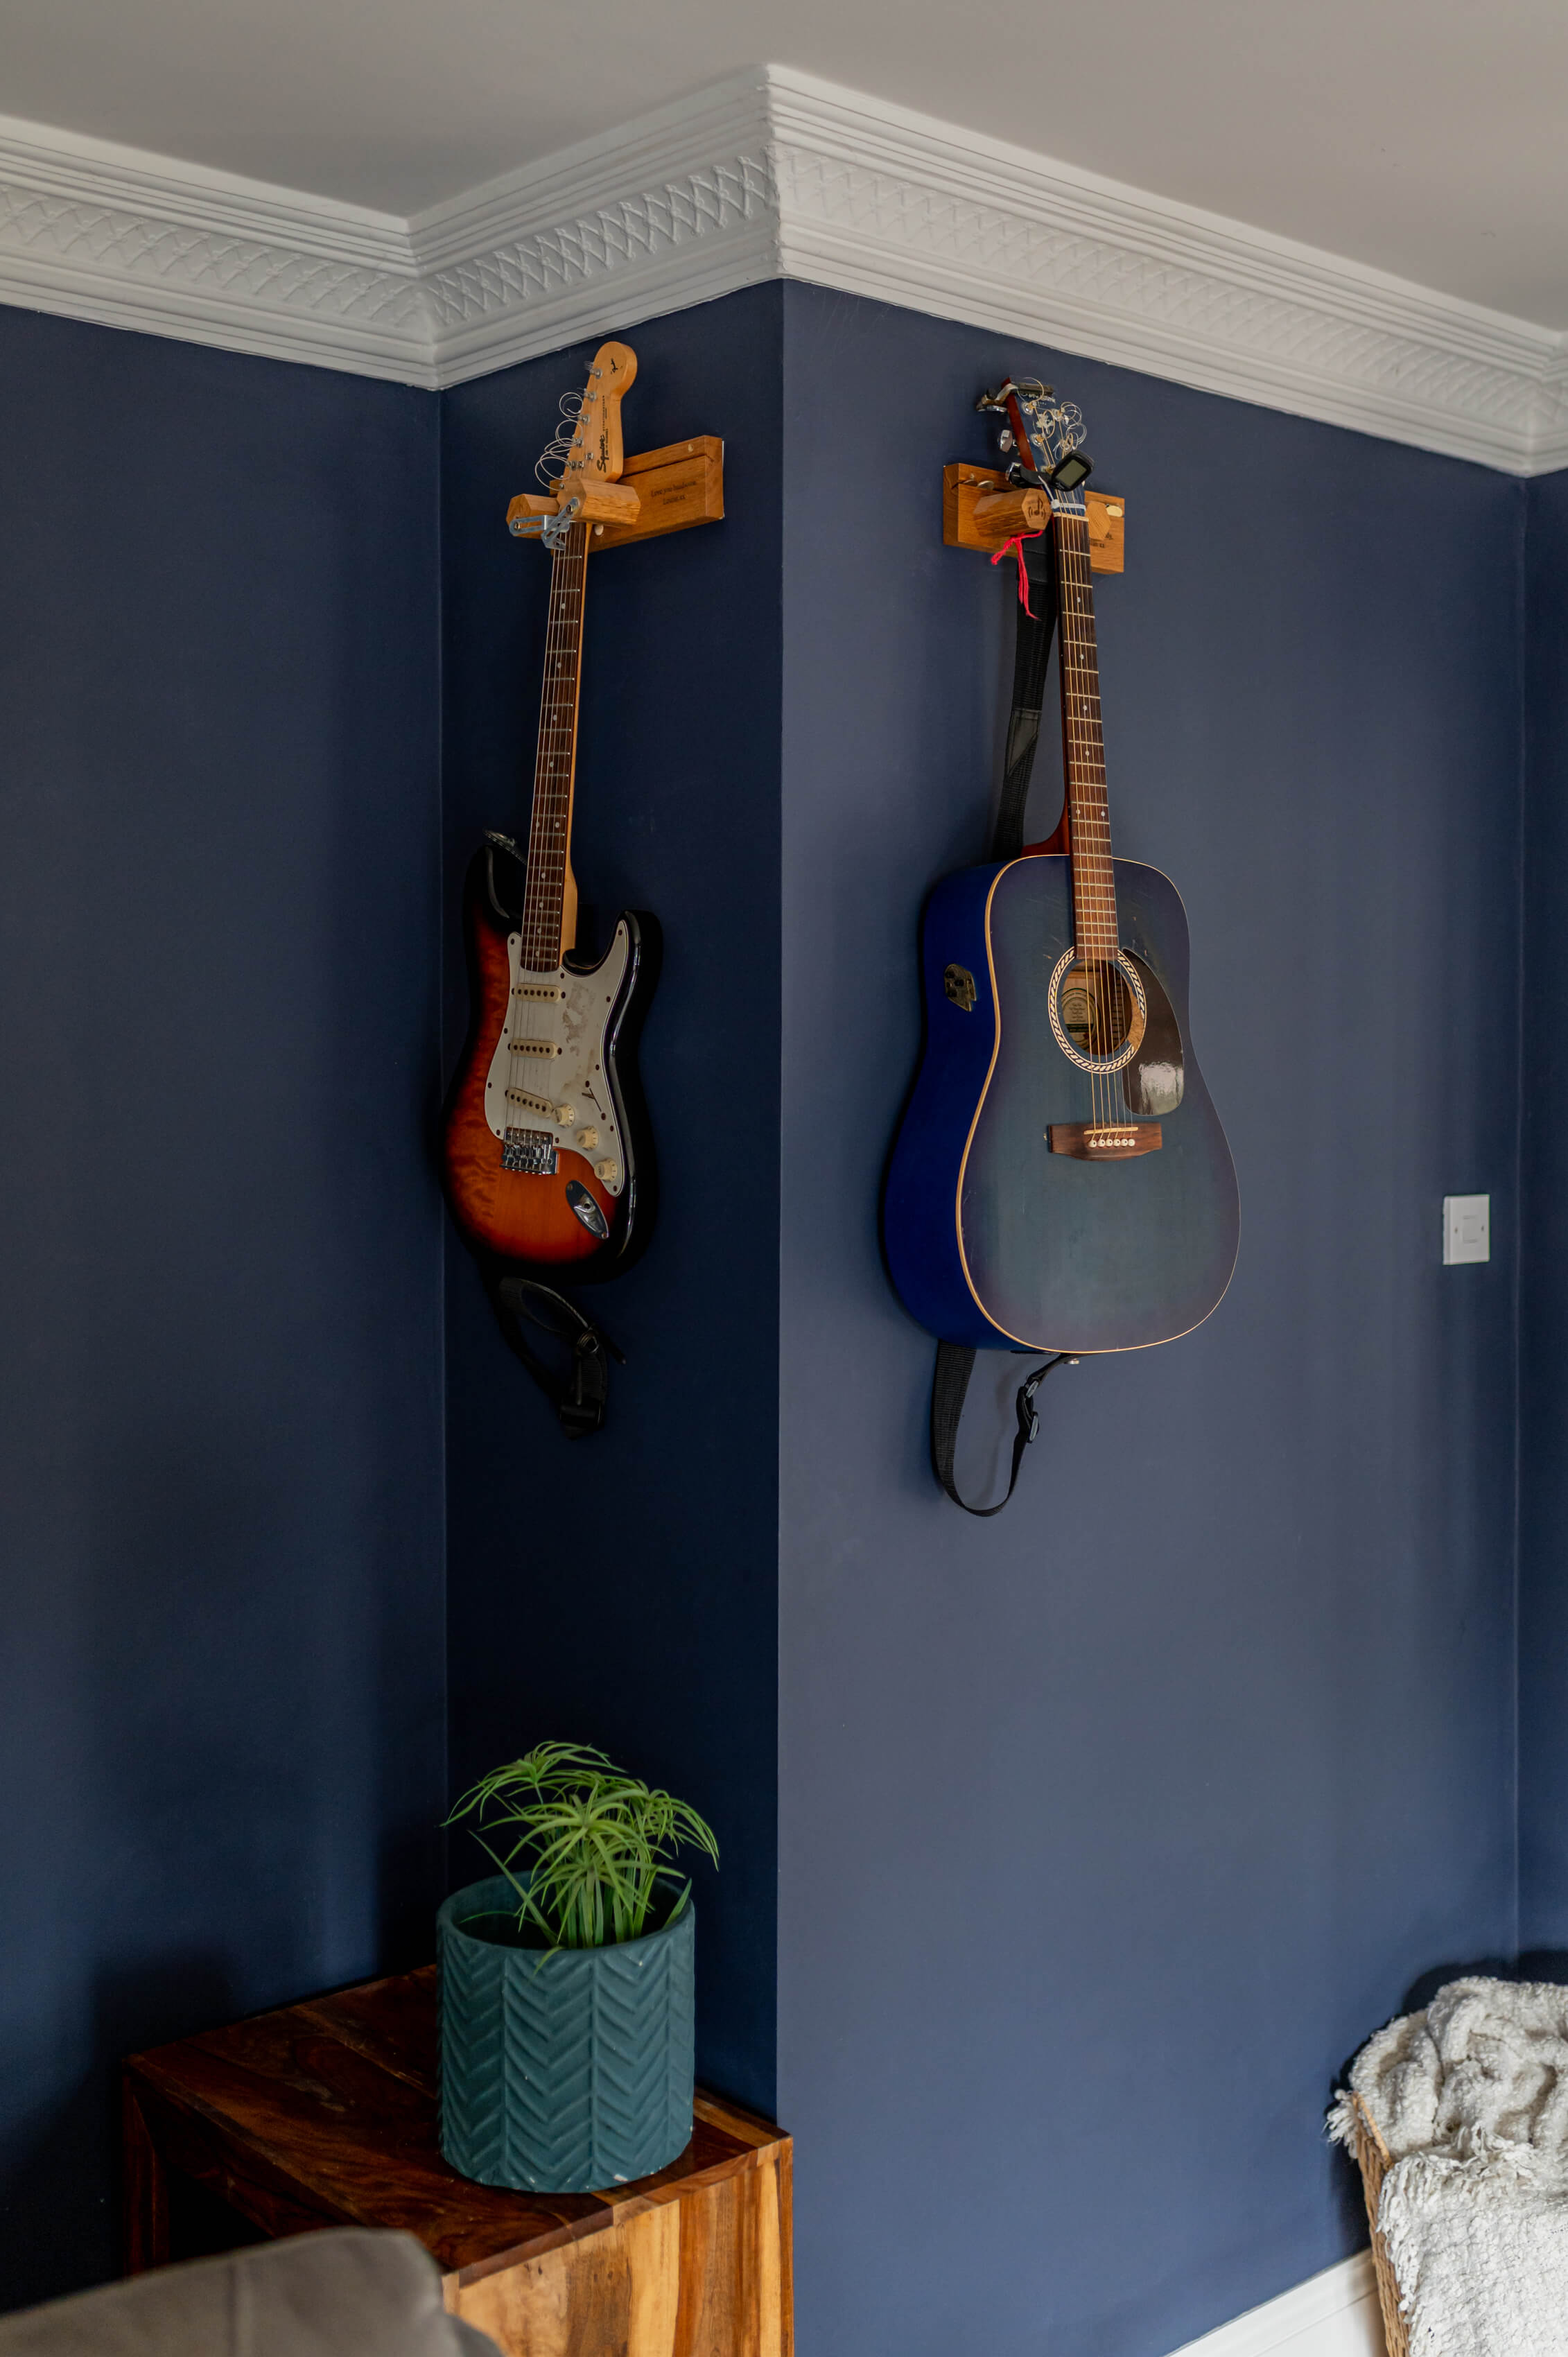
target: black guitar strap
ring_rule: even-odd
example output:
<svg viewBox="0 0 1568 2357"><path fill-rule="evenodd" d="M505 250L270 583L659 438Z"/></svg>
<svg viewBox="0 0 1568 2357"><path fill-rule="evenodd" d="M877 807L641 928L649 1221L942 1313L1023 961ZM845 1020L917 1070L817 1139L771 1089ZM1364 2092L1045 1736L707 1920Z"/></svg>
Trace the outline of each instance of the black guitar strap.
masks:
<svg viewBox="0 0 1568 2357"><path fill-rule="evenodd" d="M1014 682L1002 793L993 830L991 857L997 862L1015 858L1024 847L1026 802L1040 729L1048 659L1058 616L1056 568L1048 537L1020 543L1028 593L1027 606L1021 593L1018 602Z"/></svg>
<svg viewBox="0 0 1568 2357"><path fill-rule="evenodd" d="M993 832L991 856L995 862L1016 858L1023 849L1026 804L1040 728L1049 654L1058 614L1056 570L1049 539L1044 537L1018 544L1022 559L1013 692L1002 793ZM958 1491L954 1471L957 1436L976 1354L974 1348L938 1341L931 1402L930 1445L932 1466L942 1490L956 1505L982 1519L999 1513L1013 1497L1025 1452L1040 1430L1035 1396L1046 1377L1061 1364L1077 1365L1077 1360L1058 1352L1036 1369L1018 1389L1015 1404L1017 1421L1008 1487L1003 1498L989 1507L972 1506Z"/></svg>
<svg viewBox="0 0 1568 2357"><path fill-rule="evenodd" d="M607 1400L610 1357L624 1365L624 1356L604 1331L567 1297L541 1282L521 1276L489 1275L488 1286L505 1340L554 1408L567 1437L573 1439L599 1430L604 1423ZM569 1356L564 1372L552 1368L534 1348L524 1330L525 1322L568 1347Z"/></svg>

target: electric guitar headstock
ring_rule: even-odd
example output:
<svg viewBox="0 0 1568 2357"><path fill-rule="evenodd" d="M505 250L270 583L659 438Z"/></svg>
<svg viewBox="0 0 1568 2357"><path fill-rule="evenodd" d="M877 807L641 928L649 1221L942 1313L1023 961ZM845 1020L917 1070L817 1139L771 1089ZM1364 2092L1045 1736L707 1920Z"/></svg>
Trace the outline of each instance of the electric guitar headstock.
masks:
<svg viewBox="0 0 1568 2357"><path fill-rule="evenodd" d="M574 527L584 522L633 523L640 509L635 487L620 483L624 462L620 404L638 373L636 354L621 341L602 344L591 362L585 390L561 396L562 426L535 464L535 475L548 497L520 496L508 511L510 529L521 536L536 536L557 554L568 544Z"/></svg>
<svg viewBox="0 0 1568 2357"><path fill-rule="evenodd" d="M1078 405L1058 400L1052 387L1031 378L1017 382L1008 377L995 392L983 393L975 405L981 413L1000 413L1006 420L999 437L1009 481L1020 488L1036 488L1047 491L1056 512L1081 515L1086 511L1082 490L1094 465L1084 447L1085 425Z"/></svg>
<svg viewBox="0 0 1568 2357"><path fill-rule="evenodd" d="M560 482L563 491L572 481L613 482L620 479L624 460L620 404L637 372L636 354L626 344L612 340L601 346L594 357L576 414Z"/></svg>

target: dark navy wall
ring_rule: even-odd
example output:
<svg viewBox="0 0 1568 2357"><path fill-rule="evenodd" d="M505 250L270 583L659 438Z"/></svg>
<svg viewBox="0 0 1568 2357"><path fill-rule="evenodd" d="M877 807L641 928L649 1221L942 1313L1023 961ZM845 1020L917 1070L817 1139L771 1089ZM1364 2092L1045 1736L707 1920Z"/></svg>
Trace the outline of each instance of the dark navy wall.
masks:
<svg viewBox="0 0 1568 2357"><path fill-rule="evenodd" d="M407 390L0 309L0 1103L7 1232L0 1333L0 2306L113 2273L113 2063L121 2052L370 1971L427 1943L442 1783L441 1217L422 1132L438 1067L435 400Z"/></svg>
<svg viewBox="0 0 1568 2357"><path fill-rule="evenodd" d="M1318 2133L1337 2068L1429 1969L1513 1948L1514 1438L1522 488L1490 473L837 295L786 290L779 2107L796 2136L800 2341L815 2357L1071 2351L1075 2357L1155 2357L1331 2263L1364 2238L1346 2170ZM1083 404L1104 483L1128 496L1127 574L1098 584L1108 753L1117 845L1178 881L1194 933L1192 1035L1234 1147L1243 1204L1240 1265L1223 1307L1187 1341L1054 1377L1016 1501L997 1523L968 1523L935 1490L924 1454L932 1343L899 1309L877 1257L877 1185L918 1041L915 923L929 884L984 852L1009 660L1006 581L940 541L940 465L986 454L974 394L1005 370L1040 370ZM1487 1189L1494 1205L1490 1266L1440 1266L1440 1197ZM1008 1431L1019 1361L993 1356L973 1408L972 1480Z"/></svg>
<svg viewBox="0 0 1568 2357"><path fill-rule="evenodd" d="M623 411L628 450L713 431L726 438L725 522L607 554L590 565L574 862L585 904L583 936L625 904L653 909L664 927L664 970L644 1037L643 1063L661 1172L662 1209L650 1255L594 1301L625 1354L603 1434L570 1444L498 1334L470 1261L450 1243L447 1336L452 1786L549 1735L589 1741L702 1808L720 1836L723 1870L699 1881L699 2069L709 2083L766 2109L773 2102L776 1788L781 289L770 285L635 328L639 373ZM448 1055L456 1055L466 1011L456 916L465 866L484 826L523 827L536 733L549 558L508 538L503 516L557 425L557 396L584 385L591 344L458 388L444 401L443 468ZM450 1857L455 1883L485 1869L481 1855L459 1836Z"/></svg>
<svg viewBox="0 0 1568 2357"><path fill-rule="evenodd" d="M1568 478L1523 490L1495 475L841 296L775 285L638 328L628 444L724 433L729 518L595 565L575 855L588 926L630 901L663 919L667 963L644 1047L666 1192L653 1252L596 1302L626 1352L605 1435L570 1446L503 1346L434 1193L441 912L447 1065L464 1020L457 893L478 830L521 819L537 709L546 561L503 529L587 345L442 397L0 311L0 682L5 1145L14 1237L0 1354L6 1550L0 1646L1 2304L112 2270L110 2064L124 2050L426 1951L442 1800L480 1768L549 1732L593 1738L706 1810L725 1854L700 1888L702 2071L796 2130L801 2350L1151 2357L1300 2279L1361 2240L1353 2191L1317 2129L1336 2069L1425 1975L1516 1947L1515 1731L1523 1744L1523 1943L1566 1943L1555 1329L1557 1134L1542 1091L1527 1103L1525 1320L1517 1337L1523 563L1530 565L1527 1073L1557 1052L1552 895L1567 738L1556 655L1568 599ZM917 1046L915 920L931 881L983 852L1010 658L1005 583L940 542L940 465L985 449L969 404L985 377L1032 364L1082 400L1105 481L1129 496L1129 572L1099 590L1118 845L1175 875L1194 927L1194 1040L1232 1137L1243 1195L1242 1260L1221 1310L1184 1343L1056 1378L1018 1500L997 1523L968 1524L933 1490L923 1451L931 1347L891 1296L876 1251L877 1186ZM1439 1198L1488 1189L1493 1264L1440 1268ZM976 1390L968 1476L993 1477L1016 1363L993 1359ZM1524 1502L1522 1718L1515 1729L1515 1431Z"/></svg>
<svg viewBox="0 0 1568 2357"><path fill-rule="evenodd" d="M1561 1109L1568 1076L1568 983L1563 957L1562 877L1568 860L1568 472L1529 486L1527 645L1527 820L1524 871L1525 979L1522 1075L1524 1260L1520 1320L1521 1469L1520 1680L1520 1836L1521 1944L1527 1952L1548 1952L1536 1967L1554 1977L1568 1977L1568 1134Z"/></svg>

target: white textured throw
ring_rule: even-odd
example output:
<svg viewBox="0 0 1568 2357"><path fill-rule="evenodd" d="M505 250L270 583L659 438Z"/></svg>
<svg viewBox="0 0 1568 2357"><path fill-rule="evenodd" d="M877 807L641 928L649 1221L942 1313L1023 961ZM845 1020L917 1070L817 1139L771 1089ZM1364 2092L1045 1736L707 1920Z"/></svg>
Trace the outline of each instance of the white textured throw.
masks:
<svg viewBox="0 0 1568 2357"><path fill-rule="evenodd" d="M1568 1987L1472 1978L1447 1985L1424 2011L1399 2018L1368 2041L1352 2066L1350 2080L1392 2154L1378 2214L1410 2329L1412 2357L1568 2357ZM1341 2093L1329 2117L1330 2134L1353 2150L1356 2132L1348 2098Z"/></svg>

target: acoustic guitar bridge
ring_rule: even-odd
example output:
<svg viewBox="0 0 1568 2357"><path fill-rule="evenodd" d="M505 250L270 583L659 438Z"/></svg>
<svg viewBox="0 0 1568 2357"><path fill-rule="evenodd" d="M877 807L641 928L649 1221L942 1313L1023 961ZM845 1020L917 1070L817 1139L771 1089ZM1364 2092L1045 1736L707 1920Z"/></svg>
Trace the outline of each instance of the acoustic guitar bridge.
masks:
<svg viewBox="0 0 1568 2357"><path fill-rule="evenodd" d="M1100 1161L1132 1158L1161 1149L1163 1125L1157 1121L1125 1125L1052 1124L1045 1134L1049 1150L1079 1159Z"/></svg>

